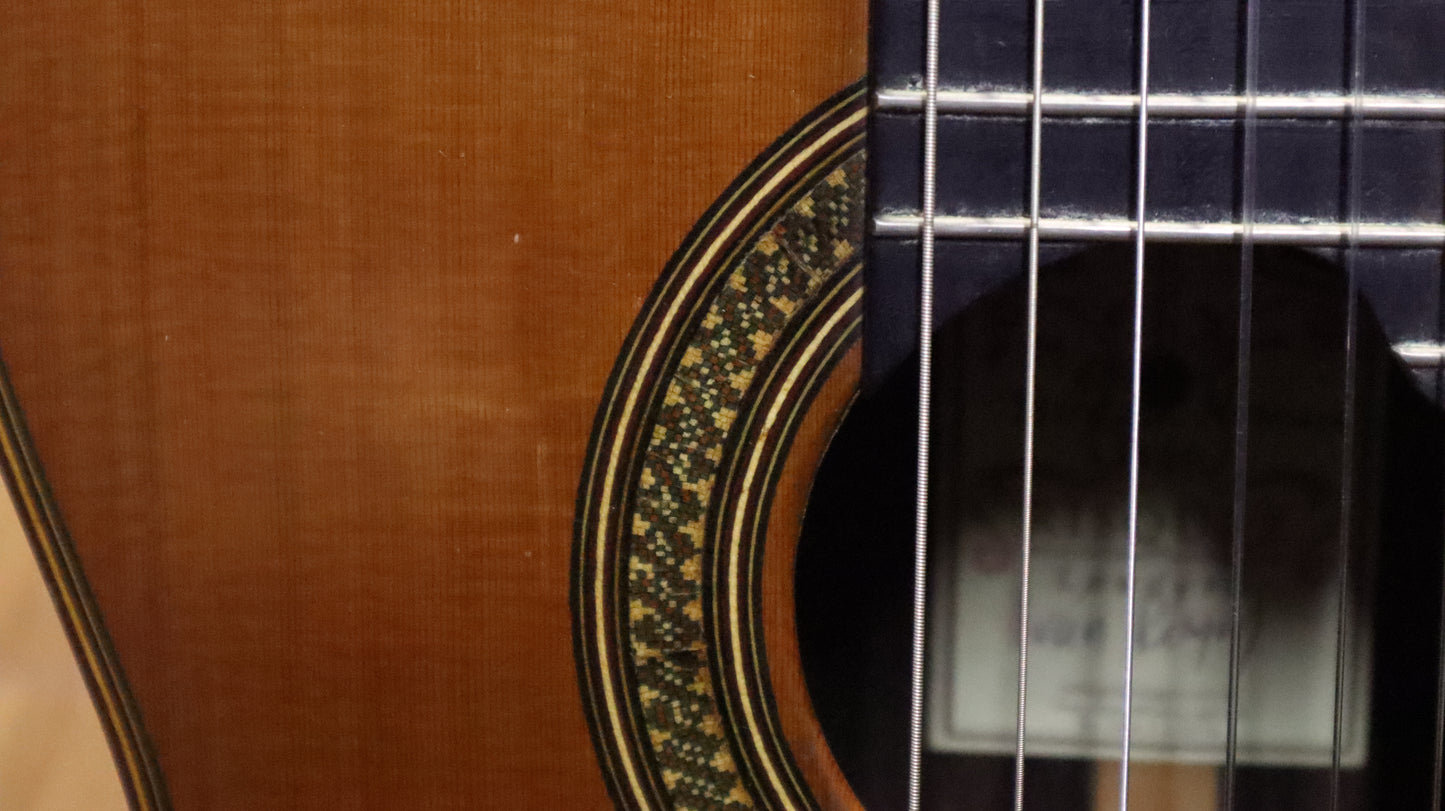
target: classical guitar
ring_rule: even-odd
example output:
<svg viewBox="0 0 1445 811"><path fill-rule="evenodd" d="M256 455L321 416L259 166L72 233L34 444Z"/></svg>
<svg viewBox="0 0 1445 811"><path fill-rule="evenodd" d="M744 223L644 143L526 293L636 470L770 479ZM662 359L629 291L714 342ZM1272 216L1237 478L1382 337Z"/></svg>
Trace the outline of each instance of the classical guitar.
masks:
<svg viewBox="0 0 1445 811"><path fill-rule="evenodd" d="M1436 0L1195 0L681 4L82 2L9 4L0 18L6 183L0 185L4 474L78 658L133 808L1419 808L1439 808L1445 436L1440 417L1445 330L1445 5Z"/></svg>

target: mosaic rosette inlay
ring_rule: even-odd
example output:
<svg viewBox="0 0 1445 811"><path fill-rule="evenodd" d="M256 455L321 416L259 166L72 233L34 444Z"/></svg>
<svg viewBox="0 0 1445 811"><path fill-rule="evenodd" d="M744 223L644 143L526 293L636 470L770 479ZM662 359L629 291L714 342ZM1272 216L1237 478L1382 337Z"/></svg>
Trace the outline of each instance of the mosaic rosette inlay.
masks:
<svg viewBox="0 0 1445 811"><path fill-rule="evenodd" d="M747 586L721 581L708 562L718 551L719 504L734 486L732 462L742 442L760 442L748 427L767 397L807 401L809 388L760 385L782 363L836 356L832 351L796 353L801 338L835 348L851 341L856 331L858 280L863 217L862 93L856 88L827 103L755 163L703 220L660 280L624 348L599 414L579 495L573 602L579 674L601 764L621 807L691 809L814 806L770 717L760 719L752 704L737 711L738 695L769 708L768 688L715 642L738 634L760 640L758 628L720 632L709 595L747 593ZM790 435L782 424L766 444L781 453ZM826 307L839 310L833 319L815 318Z"/></svg>

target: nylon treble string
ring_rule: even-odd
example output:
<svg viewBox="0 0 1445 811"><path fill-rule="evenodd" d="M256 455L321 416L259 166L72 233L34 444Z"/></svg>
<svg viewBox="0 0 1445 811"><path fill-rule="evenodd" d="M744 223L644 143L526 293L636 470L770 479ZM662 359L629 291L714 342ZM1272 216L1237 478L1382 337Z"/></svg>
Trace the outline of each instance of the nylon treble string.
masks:
<svg viewBox="0 0 1445 811"><path fill-rule="evenodd" d="M1027 320L1024 418L1022 508L1020 550L1019 646L1017 682L1017 701L1014 800L1014 811L1023 810L1026 743L1026 731L1034 486L1038 298L1042 156L1042 130L1044 83L1045 9L1044 0L1034 0L1032 46L1032 91L1030 107L1028 221L1026 238L1027 270Z"/></svg>
<svg viewBox="0 0 1445 811"><path fill-rule="evenodd" d="M1235 435L1232 506L1230 617L1224 791L1224 806L1227 811L1235 809L1242 626L1242 602L1248 459L1249 403L1251 364L1255 225L1257 218L1258 122L1260 9L1258 0L1246 0L1244 28L1244 108L1242 153L1240 167L1240 291L1239 295Z"/></svg>
<svg viewBox="0 0 1445 811"><path fill-rule="evenodd" d="M1134 288L1132 374L1130 409L1129 469L1127 517L1125 655L1122 700L1121 760L1119 770L1119 809L1127 811L1130 764L1134 652L1135 608L1137 572L1139 497L1140 415L1142 371L1143 307L1147 211L1147 198L1151 0L1140 0L1138 67L1139 103L1138 107L1134 231Z"/></svg>
<svg viewBox="0 0 1445 811"><path fill-rule="evenodd" d="M1345 655L1349 629L1348 620L1349 557L1353 515L1353 475L1358 314L1357 307L1358 282L1357 277L1362 201L1362 146L1364 111L1364 60L1365 0L1352 0L1349 26L1350 48L1348 72L1353 104L1347 127L1346 167L1347 179L1348 234L1345 255L1347 281L1346 322L1342 416L1339 537L1337 553L1338 587L1336 598L1336 651L1331 756L1330 809L1336 811L1340 808L1340 781L1346 692Z"/></svg>

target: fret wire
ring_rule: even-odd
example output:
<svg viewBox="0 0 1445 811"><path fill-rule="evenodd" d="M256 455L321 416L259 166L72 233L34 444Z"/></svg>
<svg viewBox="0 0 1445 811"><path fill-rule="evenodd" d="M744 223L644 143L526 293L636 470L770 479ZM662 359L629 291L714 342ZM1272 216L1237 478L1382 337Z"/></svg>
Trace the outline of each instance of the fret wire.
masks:
<svg viewBox="0 0 1445 811"><path fill-rule="evenodd" d="M910 702L907 789L907 807L909 811L919 811L921 803L921 776L924 686L929 489L929 447L931 420L931 379L933 330L937 144L937 110L940 0L928 0L926 8L925 78L926 94L924 117L920 286L918 422L917 430L912 627L912 656L910 672Z"/></svg>
<svg viewBox="0 0 1445 811"><path fill-rule="evenodd" d="M1407 367L1414 369L1434 368L1438 377L1441 373L1442 369L1445 365L1445 344L1437 343L1427 343L1406 341L1394 344L1392 348L1394 352ZM1437 380L1437 396L1445 380Z"/></svg>
<svg viewBox="0 0 1445 811"><path fill-rule="evenodd" d="M1348 174L1347 201L1350 233L1345 257L1347 284L1343 419L1340 457L1341 461L1340 524L1339 529L1336 649L1330 795L1330 811L1339 810L1345 695L1345 657L1348 638L1348 590L1349 554L1353 515L1353 468L1358 316L1357 310L1358 280L1359 227L1362 219L1362 152L1363 124L1365 0L1353 0L1351 7L1350 34L1350 86L1356 100L1347 129L1346 165Z"/></svg>
<svg viewBox="0 0 1445 811"><path fill-rule="evenodd" d="M1235 119L1244 116L1246 106L1253 105L1259 118L1346 119L1352 117L1358 104L1367 121L1445 121L1445 95L1330 95L1308 94L1286 95L1255 95L1203 94L1150 93L1151 118L1208 119ZM1115 118L1136 116L1140 97L1129 94L1053 92L1043 94L1044 116L1062 118ZM957 90L939 91L940 114L991 116L1029 116L1033 94L1027 91ZM923 93L911 88L883 88L875 91L875 104L880 111L897 113L916 112L923 108Z"/></svg>
<svg viewBox="0 0 1445 811"><path fill-rule="evenodd" d="M1025 389L1025 409L1021 544L1020 557L1020 619L1017 698L1014 811L1023 811L1026 743L1027 692L1030 614L1035 444L1036 389L1041 194L1045 23L1045 0L1034 0L1032 71L1033 90L1031 105L1029 190L1029 218L1027 238L1027 266L1028 284Z"/></svg>
<svg viewBox="0 0 1445 811"><path fill-rule="evenodd" d="M1137 132L1134 253L1134 306L1129 464L1126 588L1125 650L1119 802L1120 811L1128 811L1134 658L1135 605L1137 578L1139 491L1139 456L1145 257L1147 230L1147 195L1151 0L1140 0L1138 80L1139 92Z"/></svg>
<svg viewBox="0 0 1445 811"><path fill-rule="evenodd" d="M1225 811L1234 811L1236 800L1240 672L1241 662L1243 576L1247 497L1249 398L1251 375L1253 279L1254 274L1255 222L1257 217L1258 99L1260 12L1258 0L1245 0L1244 90L1246 99L1241 162L1240 215L1242 229L1240 244L1240 295L1239 299L1231 561L1231 598L1226 731L1224 805Z"/></svg>
<svg viewBox="0 0 1445 811"><path fill-rule="evenodd" d="M1358 238L1360 247L1445 248L1445 225L1434 223L1362 223L1358 224L1309 222L1275 223L1254 222L1251 227L1256 244L1291 245L1307 247L1341 247L1347 245L1353 235ZM1055 241L1121 241L1134 239L1136 226L1133 220L1115 219L1045 218L1040 221L1040 239ZM1023 217L936 216L935 239L1021 239L1027 236L1028 219ZM1148 239L1158 242L1224 243L1237 241L1242 237L1243 224L1227 222L1192 222L1153 220L1148 223ZM920 219L916 213L890 213L876 216L873 222L873 236L885 238L917 238L920 233Z"/></svg>

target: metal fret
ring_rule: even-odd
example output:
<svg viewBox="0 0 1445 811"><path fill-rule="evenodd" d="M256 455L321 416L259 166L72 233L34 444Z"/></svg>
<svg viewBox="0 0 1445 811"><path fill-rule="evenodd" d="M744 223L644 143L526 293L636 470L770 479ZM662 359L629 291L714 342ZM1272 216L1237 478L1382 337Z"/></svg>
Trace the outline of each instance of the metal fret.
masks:
<svg viewBox="0 0 1445 811"><path fill-rule="evenodd" d="M1397 356L1408 366L1419 369L1433 368L1445 366L1445 345L1420 342L1402 342L1394 345L1393 349Z"/></svg>
<svg viewBox="0 0 1445 811"><path fill-rule="evenodd" d="M1149 100L1150 118L1223 119L1243 118L1248 104L1247 96L1220 94L1151 94ZM1256 114L1261 118L1352 119L1358 101L1352 95L1262 95L1255 98ZM938 99L939 114L1028 116L1032 105L1032 92L965 90L939 90ZM1042 106L1046 117L1109 117L1132 118L1138 115L1139 96L1130 94L1044 93ZM1364 95L1358 103L1366 120L1426 120L1445 121L1445 96L1425 95ZM917 112L923 110L923 91L903 88L884 88L875 93L875 109L884 112Z"/></svg>
<svg viewBox="0 0 1445 811"><path fill-rule="evenodd" d="M1342 247L1350 243L1353 227L1348 224L1327 222L1299 222L1295 223L1256 223L1251 227L1256 244L1290 245L1309 247ZM1445 225L1434 223L1363 223L1358 226L1358 245L1364 247L1445 248ZM998 217L937 216L935 222L935 237L942 239L1023 239L1028 233L1029 217ZM1135 236L1134 220L1053 218L1040 220L1039 238L1052 241L1128 241ZM1147 225L1148 240L1163 242L1231 243L1242 238L1244 227L1241 223L1165 221L1150 220ZM912 212L878 215L873 222L873 234L879 237L918 238L922 220Z"/></svg>

